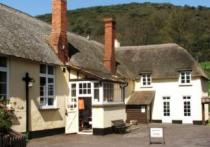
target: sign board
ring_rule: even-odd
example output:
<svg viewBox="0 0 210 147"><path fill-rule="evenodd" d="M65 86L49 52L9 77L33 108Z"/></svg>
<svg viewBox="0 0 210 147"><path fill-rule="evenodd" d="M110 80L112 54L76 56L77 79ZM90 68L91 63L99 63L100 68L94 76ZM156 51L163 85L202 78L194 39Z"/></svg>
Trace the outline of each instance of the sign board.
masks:
<svg viewBox="0 0 210 147"><path fill-rule="evenodd" d="M150 144L155 143L160 143L165 144L164 135L164 128L150 128L149 132L150 130L149 135L150 133L149 138L150 138L149 141L150 139Z"/></svg>
<svg viewBox="0 0 210 147"><path fill-rule="evenodd" d="M150 128L150 134L151 138L162 138L163 136L163 128Z"/></svg>

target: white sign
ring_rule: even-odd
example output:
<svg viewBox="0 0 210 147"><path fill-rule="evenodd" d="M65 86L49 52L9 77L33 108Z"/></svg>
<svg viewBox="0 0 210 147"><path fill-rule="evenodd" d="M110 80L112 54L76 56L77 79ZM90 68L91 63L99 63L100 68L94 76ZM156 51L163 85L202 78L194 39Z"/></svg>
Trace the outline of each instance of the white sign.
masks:
<svg viewBox="0 0 210 147"><path fill-rule="evenodd" d="M146 111L145 107L142 107L141 110L142 113L145 113Z"/></svg>
<svg viewBox="0 0 210 147"><path fill-rule="evenodd" d="M163 128L150 128L150 137L153 138L163 138Z"/></svg>

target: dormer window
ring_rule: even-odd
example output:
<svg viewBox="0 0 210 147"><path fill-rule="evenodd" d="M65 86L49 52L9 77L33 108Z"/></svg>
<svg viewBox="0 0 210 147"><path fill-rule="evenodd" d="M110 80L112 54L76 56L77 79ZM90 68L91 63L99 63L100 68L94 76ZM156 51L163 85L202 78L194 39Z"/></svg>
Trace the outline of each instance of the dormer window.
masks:
<svg viewBox="0 0 210 147"><path fill-rule="evenodd" d="M187 85L191 84L191 71L183 71L181 72L180 73L180 83L183 85Z"/></svg>
<svg viewBox="0 0 210 147"><path fill-rule="evenodd" d="M141 77L141 83L142 87L150 87L151 85L152 80L151 75L152 74L142 74Z"/></svg>

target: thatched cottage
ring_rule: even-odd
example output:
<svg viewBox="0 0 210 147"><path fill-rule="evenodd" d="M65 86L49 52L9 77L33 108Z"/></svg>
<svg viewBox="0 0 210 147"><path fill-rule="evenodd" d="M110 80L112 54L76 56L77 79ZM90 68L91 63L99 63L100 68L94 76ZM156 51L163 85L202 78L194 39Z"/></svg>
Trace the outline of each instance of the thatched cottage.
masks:
<svg viewBox="0 0 210 147"><path fill-rule="evenodd" d="M0 96L10 99L9 107L13 108L16 117L13 121L13 129L20 132L26 132L30 133L31 137L44 136L52 134L61 133L107 134L112 132L112 121L122 119L128 122L132 120L136 120L141 123L153 122L172 123L203 123L208 120L208 105L209 99L207 93L207 84L208 78L199 65L187 51L181 47L175 44L167 44L140 46L122 47L119 46L115 48L114 44L115 36L115 24L113 19L104 19L105 33L105 40L104 45L95 41L67 32L66 7L67 0L53 0L52 26L51 26L24 13L4 5L0 3Z"/></svg>

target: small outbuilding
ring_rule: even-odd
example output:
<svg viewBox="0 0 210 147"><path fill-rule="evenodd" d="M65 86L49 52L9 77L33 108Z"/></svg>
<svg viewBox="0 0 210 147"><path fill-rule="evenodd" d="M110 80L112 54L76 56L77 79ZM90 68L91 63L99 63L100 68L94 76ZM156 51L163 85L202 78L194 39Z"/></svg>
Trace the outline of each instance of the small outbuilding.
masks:
<svg viewBox="0 0 210 147"><path fill-rule="evenodd" d="M132 121L137 121L139 123L149 123L151 120L151 112L152 105L155 95L155 91L137 91L132 94L128 102L127 103L126 108L127 118L127 122L130 123Z"/></svg>

